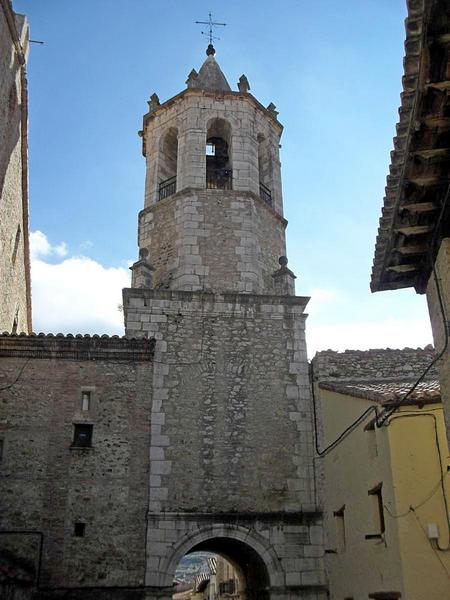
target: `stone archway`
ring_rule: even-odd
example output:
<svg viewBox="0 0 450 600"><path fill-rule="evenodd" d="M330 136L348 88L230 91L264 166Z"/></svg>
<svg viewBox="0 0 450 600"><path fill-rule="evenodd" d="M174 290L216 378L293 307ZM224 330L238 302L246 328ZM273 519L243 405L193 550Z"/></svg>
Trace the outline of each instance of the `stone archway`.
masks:
<svg viewBox="0 0 450 600"><path fill-rule="evenodd" d="M284 585L284 573L279 560L269 542L253 530L239 526L214 524L186 534L172 550L169 556L162 562L161 570L165 575L166 580L165 585L170 585L174 579L175 571L180 560L187 554L200 551L206 551L223 556L238 571L240 582L240 596L246 600L270 600L270 589Z"/></svg>

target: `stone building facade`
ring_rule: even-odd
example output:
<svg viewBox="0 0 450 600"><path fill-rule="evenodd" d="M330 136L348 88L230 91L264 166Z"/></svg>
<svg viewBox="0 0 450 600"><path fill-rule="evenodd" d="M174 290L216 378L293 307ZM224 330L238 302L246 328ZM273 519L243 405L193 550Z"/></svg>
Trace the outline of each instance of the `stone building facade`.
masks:
<svg viewBox="0 0 450 600"><path fill-rule="evenodd" d="M241 77L238 91L232 91L214 57L214 48L208 47L208 57L199 72L191 71L184 91L161 105L155 93L151 98L141 134L147 167L145 207L139 216L140 259L133 267L132 289L123 290L126 336L156 338L151 416L152 426L150 445L151 467L146 584L169 597L176 566L184 554L199 549L221 554L244 571L246 598L322 598L326 594L323 573L322 519L315 479L312 420L305 338L305 308L309 298L294 296L294 274L287 268L278 146L282 130L273 103L266 109L250 94L247 78Z"/></svg>
<svg viewBox="0 0 450 600"><path fill-rule="evenodd" d="M27 130L28 126L27 85L25 66L28 52L28 25L25 17L14 13L9 0L0 0L0 193L0 331L31 332L31 296L28 227L28 187Z"/></svg>
<svg viewBox="0 0 450 600"><path fill-rule="evenodd" d="M147 164L145 207L139 216L139 259L132 267L132 287L123 291L126 338L12 335L0 336L0 397L7 412L0 429L4 452L0 470L4 489L0 538L15 566L27 559L27 574L33 574L38 598L172 599L176 567L186 553L203 550L224 556L241 575L242 594L248 600L323 600L326 596L323 562L322 508L316 484L311 403L305 341L306 297L294 296L294 274L287 268L280 175L279 140L282 130L273 104L265 108L250 94L247 78L241 77L238 91L231 90L210 49L203 67L189 75L187 89L163 104L153 94L141 133Z"/></svg>
<svg viewBox="0 0 450 600"><path fill-rule="evenodd" d="M28 588L44 598L72 589L99 588L113 591L118 587L138 588L143 585L145 569L145 538L148 495L150 408L149 396L153 374L151 364L153 345L152 340L129 340L117 337L41 336L0 336L0 387L1 409L0 434L1 459L0 466L0 566L0 597L13 583L15 589ZM22 569L28 578L18 577Z"/></svg>

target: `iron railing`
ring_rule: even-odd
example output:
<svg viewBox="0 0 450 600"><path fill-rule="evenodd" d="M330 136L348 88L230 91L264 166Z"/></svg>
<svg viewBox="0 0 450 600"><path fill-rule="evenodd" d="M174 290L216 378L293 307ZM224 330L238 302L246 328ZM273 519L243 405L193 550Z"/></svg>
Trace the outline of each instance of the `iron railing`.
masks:
<svg viewBox="0 0 450 600"><path fill-rule="evenodd" d="M261 182L260 183L260 196L268 205L272 207L272 203L273 205L271 190Z"/></svg>
<svg viewBox="0 0 450 600"><path fill-rule="evenodd" d="M164 181L159 184L159 200L162 200L176 193L176 176L174 176Z"/></svg>
<svg viewBox="0 0 450 600"><path fill-rule="evenodd" d="M232 190L232 169L207 169L206 178L206 189L213 189Z"/></svg>

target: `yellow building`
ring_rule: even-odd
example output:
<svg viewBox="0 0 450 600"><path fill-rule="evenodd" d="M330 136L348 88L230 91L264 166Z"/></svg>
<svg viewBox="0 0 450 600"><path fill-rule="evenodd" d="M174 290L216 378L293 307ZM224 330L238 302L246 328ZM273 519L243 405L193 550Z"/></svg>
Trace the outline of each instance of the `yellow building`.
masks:
<svg viewBox="0 0 450 600"><path fill-rule="evenodd" d="M428 379L420 384L396 412L380 428L376 415L393 405L409 390L416 374L432 359L433 349L406 350L347 351L343 353L329 351L317 353L312 365L317 413L322 418L318 443L323 462L326 527L326 562L332 600L394 599L421 600L445 600L450 598L450 542L449 538L450 462L437 372L432 370ZM364 413L365 417L330 452L323 451Z"/></svg>

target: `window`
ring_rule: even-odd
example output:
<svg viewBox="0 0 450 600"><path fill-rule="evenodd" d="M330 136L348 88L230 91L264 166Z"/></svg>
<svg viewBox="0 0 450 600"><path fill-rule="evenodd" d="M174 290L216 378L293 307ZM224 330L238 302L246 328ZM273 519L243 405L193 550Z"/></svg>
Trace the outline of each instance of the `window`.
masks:
<svg viewBox="0 0 450 600"><path fill-rule="evenodd" d="M91 407L91 391L83 390L81 393L81 410L84 411L89 411Z"/></svg>
<svg viewBox="0 0 450 600"><path fill-rule="evenodd" d="M85 532L86 524L82 522L75 522L74 525L74 529L73 533L74 537L83 537L85 536Z"/></svg>
<svg viewBox="0 0 450 600"><path fill-rule="evenodd" d="M207 128L207 133L205 142L206 166L206 189L219 189L232 190L232 184L231 142L231 126L223 119L216 118L209 121Z"/></svg>
<svg viewBox="0 0 450 600"><path fill-rule="evenodd" d="M397 600L401 598L401 593L399 592L376 592L374 593L369 593L368 597L369 599L378 600Z"/></svg>
<svg viewBox="0 0 450 600"><path fill-rule="evenodd" d="M345 505L338 510L333 513L335 518L336 534L336 551L344 551L346 544L345 519L345 515L344 517L345 509Z"/></svg>
<svg viewBox="0 0 450 600"><path fill-rule="evenodd" d="M4 440L2 439L0 439L0 461L1 463L3 459L4 449Z"/></svg>
<svg viewBox="0 0 450 600"><path fill-rule="evenodd" d="M372 533L365 535L366 539L381 538L383 533L385 532L385 527L384 512L382 494L382 483L381 483L368 491L371 503L372 525L373 529Z"/></svg>
<svg viewBox="0 0 450 600"><path fill-rule="evenodd" d="M92 439L93 425L89 424L74 424L74 430L73 447L91 447L92 443Z"/></svg>

